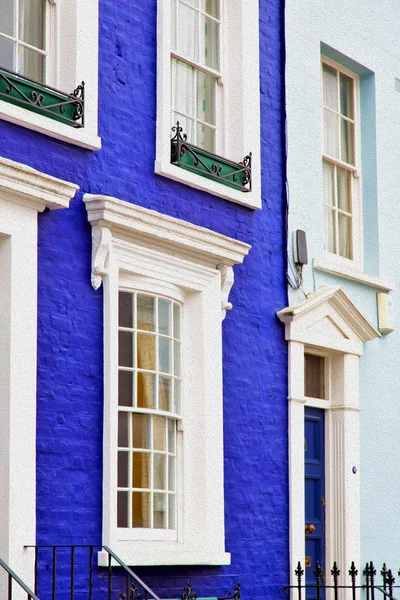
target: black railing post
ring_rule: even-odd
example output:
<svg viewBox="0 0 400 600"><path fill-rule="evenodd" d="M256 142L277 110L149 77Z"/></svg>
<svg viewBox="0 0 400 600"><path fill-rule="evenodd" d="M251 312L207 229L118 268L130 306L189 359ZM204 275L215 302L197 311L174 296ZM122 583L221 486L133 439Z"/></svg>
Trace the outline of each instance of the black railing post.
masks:
<svg viewBox="0 0 400 600"><path fill-rule="evenodd" d="M110 554L108 554L108 600L111 600L112 590L112 569L111 565L112 559Z"/></svg>
<svg viewBox="0 0 400 600"><path fill-rule="evenodd" d="M39 549L37 545L35 548L35 557L34 576L34 591L35 595L37 595L38 589L38 559Z"/></svg>
<svg viewBox="0 0 400 600"><path fill-rule="evenodd" d="M302 577L304 573L304 570L302 569L300 561L299 560L297 567L295 571L295 574L297 578L298 598L298 600L302 600L302 587L301 585L302 581Z"/></svg>
<svg viewBox="0 0 400 600"><path fill-rule="evenodd" d="M56 557L57 547L53 545L53 569L52 574L53 578L52 585L52 600L56 600Z"/></svg>
<svg viewBox="0 0 400 600"><path fill-rule="evenodd" d="M393 577L391 569L389 569L387 574L389 593L392 598L393 596L393 585L395 582L395 578Z"/></svg>
<svg viewBox="0 0 400 600"><path fill-rule="evenodd" d="M375 569L372 561L370 561L370 572L371 592L371 600L374 600L375 592L374 590L376 570Z"/></svg>
<svg viewBox="0 0 400 600"><path fill-rule="evenodd" d="M11 574L8 574L8 600L12 600L12 578Z"/></svg>
<svg viewBox="0 0 400 600"><path fill-rule="evenodd" d="M75 567L74 563L75 559L75 548L73 545L71 548L71 585L70 583L71 591L71 600L74 600L74 589L75 585L74 583Z"/></svg>
<svg viewBox="0 0 400 600"><path fill-rule="evenodd" d="M366 579L366 600L370 600L370 571L368 563L367 562L364 570L363 573Z"/></svg>
<svg viewBox="0 0 400 600"><path fill-rule="evenodd" d="M126 576L126 599L129 600L130 596L130 576L128 573Z"/></svg>
<svg viewBox="0 0 400 600"><path fill-rule="evenodd" d="M93 546L90 546L89 551L89 600L92 600L93 590Z"/></svg>
<svg viewBox="0 0 400 600"><path fill-rule="evenodd" d="M340 570L338 569L336 561L334 561L333 568L331 569L331 573L333 577L334 591L334 600L338 600L338 579L340 574Z"/></svg>
<svg viewBox="0 0 400 600"><path fill-rule="evenodd" d="M354 561L352 561L351 566L348 572L351 579L352 595L352 600L356 600L356 579L358 574L358 570L356 569ZM367 596L368 594L368 587L367 589Z"/></svg>
<svg viewBox="0 0 400 600"><path fill-rule="evenodd" d="M316 567L314 571L314 573L316 581L316 600L320 600L320 595L321 579L323 572L319 562L317 560L316 565Z"/></svg>
<svg viewBox="0 0 400 600"><path fill-rule="evenodd" d="M383 565L380 574L381 572L382 578L382 583L384 591L386 592L387 586L387 570L386 563L383 563Z"/></svg>

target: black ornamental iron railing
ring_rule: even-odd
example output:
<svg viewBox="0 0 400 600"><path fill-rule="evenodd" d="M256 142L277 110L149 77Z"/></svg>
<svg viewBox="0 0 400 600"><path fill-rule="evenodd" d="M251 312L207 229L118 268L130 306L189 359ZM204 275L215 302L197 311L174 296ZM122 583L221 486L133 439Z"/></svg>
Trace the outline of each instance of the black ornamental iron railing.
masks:
<svg viewBox="0 0 400 600"><path fill-rule="evenodd" d="M187 170L235 189L245 192L251 191L252 173L251 175L252 163L251 153L244 157L243 161L238 163L228 160L192 144L187 141L187 136L178 122L172 129L171 148L171 163Z"/></svg>
<svg viewBox="0 0 400 600"><path fill-rule="evenodd" d="M128 566L107 546L81 545L36 545L25 547L34 549L34 588L35 592L30 595L34 600L38 600L37 595L43 600L112 600L161 600L159 596ZM240 584L238 583L220 599L216 597L208 600L240 600ZM179 600L201 600L188 582L182 591ZM106 556L105 566L98 566L98 551L103 551Z"/></svg>
<svg viewBox="0 0 400 600"><path fill-rule="evenodd" d="M24 597L26 595L27 600L39 600L37 596L7 564L1 559L0 560L1 572L6 575L6 580L2 580L1 584L3 595L3 597L9 599L7 600L12 600L14 596L14 590L18 589L19 594L18 595L19 599L22 593ZM4 590L3 583L5 588Z"/></svg>
<svg viewBox="0 0 400 600"><path fill-rule="evenodd" d="M80 128L84 127L84 82L77 86L71 94L62 92L54 88L37 82L21 75L15 73L4 68L0 68L0 100L2 100L66 124L75 128Z"/></svg>
<svg viewBox="0 0 400 600"><path fill-rule="evenodd" d="M299 561L295 572L295 583L285 588L292 591L292 596L297 600L323 600L327 598L334 600L340 600L344 598L354 600L375 600L379 597L383 600L395 600L400 597L397 592L400 588L395 582L392 570L387 568L385 563L378 573L372 561L368 563L360 573L353 562L347 572L342 574L335 561L329 573L325 572L317 561L311 577L304 578L304 569Z"/></svg>

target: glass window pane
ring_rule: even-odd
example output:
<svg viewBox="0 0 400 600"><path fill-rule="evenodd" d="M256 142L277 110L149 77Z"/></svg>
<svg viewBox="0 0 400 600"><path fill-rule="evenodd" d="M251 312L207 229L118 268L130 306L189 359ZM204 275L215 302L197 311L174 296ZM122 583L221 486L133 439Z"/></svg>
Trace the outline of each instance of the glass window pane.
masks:
<svg viewBox="0 0 400 600"><path fill-rule="evenodd" d="M216 80L215 78L200 71L197 71L197 110L196 114L197 118L209 124L215 125L216 121L215 116L215 94Z"/></svg>
<svg viewBox="0 0 400 600"><path fill-rule="evenodd" d="M168 528L171 529L176 529L176 520L175 499L175 495L168 494L169 516L169 523Z"/></svg>
<svg viewBox="0 0 400 600"><path fill-rule="evenodd" d="M153 297L140 294L137 294L137 329L149 331L155 331L155 300Z"/></svg>
<svg viewBox="0 0 400 600"><path fill-rule="evenodd" d="M162 489L162 490L166 489L166 455L162 454L158 454L154 453L154 489Z"/></svg>
<svg viewBox="0 0 400 600"><path fill-rule="evenodd" d="M154 497L153 526L154 528L163 529L167 528L167 494L154 493Z"/></svg>
<svg viewBox="0 0 400 600"><path fill-rule="evenodd" d="M325 64L323 66L323 101L324 105L334 110L338 111L338 102L337 79L337 70Z"/></svg>
<svg viewBox="0 0 400 600"><path fill-rule="evenodd" d="M178 12L177 50L179 54L197 62L199 61L199 13L186 5L179 3Z"/></svg>
<svg viewBox="0 0 400 600"><path fill-rule="evenodd" d="M179 377L181 374L181 344L180 342L174 341L174 375L175 375Z"/></svg>
<svg viewBox="0 0 400 600"><path fill-rule="evenodd" d="M150 507L151 497L150 493L146 492L132 492L132 528L150 528Z"/></svg>
<svg viewBox="0 0 400 600"><path fill-rule="evenodd" d="M339 167L337 167L337 187L338 205L339 209L347 212L351 212L351 180L352 176L350 171Z"/></svg>
<svg viewBox="0 0 400 600"><path fill-rule="evenodd" d="M314 398L325 399L325 381L324 377L325 369L325 361L324 357L317 356L309 354L304 354L304 363L305 375L304 379L305 383L305 396Z"/></svg>
<svg viewBox="0 0 400 600"><path fill-rule="evenodd" d="M354 124L348 122L341 118L341 125L340 129L341 139L341 159L346 162L350 164L355 164L354 147Z"/></svg>
<svg viewBox="0 0 400 600"><path fill-rule="evenodd" d="M0 0L0 12L1 16L0 23L0 32L10 36L14 36L15 34L14 28L15 20L15 4L16 0Z"/></svg>
<svg viewBox="0 0 400 600"><path fill-rule="evenodd" d="M168 419L168 451L171 453L175 454L175 449L176 429L176 423L177 422L172 419Z"/></svg>
<svg viewBox="0 0 400 600"><path fill-rule="evenodd" d="M167 335L172 335L171 330L171 302L159 298L158 303L158 329L159 333Z"/></svg>
<svg viewBox="0 0 400 600"><path fill-rule="evenodd" d="M133 333L125 331L119 331L119 366L126 367L133 367Z"/></svg>
<svg viewBox="0 0 400 600"><path fill-rule="evenodd" d="M174 383L174 412L178 414L180 414L181 410L181 382L175 378Z"/></svg>
<svg viewBox="0 0 400 600"><path fill-rule="evenodd" d="M159 379L159 388L158 407L160 410L167 411L172 411L172 379L168 377L160 376Z"/></svg>
<svg viewBox="0 0 400 600"><path fill-rule="evenodd" d="M128 421L129 413L125 412L118 412L118 447L128 447L129 443L129 423Z"/></svg>
<svg viewBox="0 0 400 600"><path fill-rule="evenodd" d="M325 249L329 252L336 253L336 225L335 218L336 212L331 210L330 208L325 208Z"/></svg>
<svg viewBox="0 0 400 600"><path fill-rule="evenodd" d="M18 53L18 73L19 73L40 83L44 83L44 56L33 50L19 46Z"/></svg>
<svg viewBox="0 0 400 600"><path fill-rule="evenodd" d="M219 41L220 25L211 19L201 16L202 31L204 31L204 56L200 57L200 63L218 71L220 67L219 54Z"/></svg>
<svg viewBox="0 0 400 600"><path fill-rule="evenodd" d="M158 417L154 416L153 419L153 449L160 451L166 451L166 418L162 417Z"/></svg>
<svg viewBox="0 0 400 600"><path fill-rule="evenodd" d="M339 158L339 116L326 109L324 109L324 153L335 158Z"/></svg>
<svg viewBox="0 0 400 600"><path fill-rule="evenodd" d="M0 36L0 66L7 69L11 70L15 70L14 56L14 52L16 44Z"/></svg>
<svg viewBox="0 0 400 600"><path fill-rule="evenodd" d="M347 258L352 259L352 232L351 217L344 215L339 213L338 218L338 224L339 246L339 255Z"/></svg>
<svg viewBox="0 0 400 600"><path fill-rule="evenodd" d="M171 351L172 351L171 344L171 339L167 338L161 338L160 336L159 340L159 371L166 373L171 373L172 368Z"/></svg>
<svg viewBox="0 0 400 600"><path fill-rule="evenodd" d="M135 448L146 449L150 449L151 434L150 433L150 418L148 415L136 414L132 414L132 447Z"/></svg>
<svg viewBox="0 0 400 600"><path fill-rule="evenodd" d="M354 118L354 109L353 90L354 84L353 79L347 76L340 72L340 110L341 114L346 116L352 119Z"/></svg>
<svg viewBox="0 0 400 600"><path fill-rule="evenodd" d="M201 9L208 14L218 19L220 18L220 0L201 0Z"/></svg>
<svg viewBox="0 0 400 600"><path fill-rule="evenodd" d="M118 492L117 497L117 527L128 527L128 492Z"/></svg>
<svg viewBox="0 0 400 600"><path fill-rule="evenodd" d="M44 42L44 24L46 0L19 0L19 36L21 40L31 45L41 49L45 49Z"/></svg>
<svg viewBox="0 0 400 600"><path fill-rule="evenodd" d="M181 324L180 320L181 310L179 305L175 304L174 303L173 309L174 329L174 330L173 334L175 338L180 339L181 337Z"/></svg>
<svg viewBox="0 0 400 600"><path fill-rule="evenodd" d="M130 371L122 371L120 370L118 374L118 404L121 406L132 406L133 402L133 373Z"/></svg>
<svg viewBox="0 0 400 600"><path fill-rule="evenodd" d="M150 488L150 461L151 453L133 452L132 455L132 488Z"/></svg>
<svg viewBox="0 0 400 600"><path fill-rule="evenodd" d="M195 117L196 113L195 82L196 70L192 67L180 61L173 59L172 62L172 105L173 109L190 117ZM182 121L182 116L178 116L174 121L178 120L183 128L184 126L184 133L188 134L188 131L186 130Z"/></svg>
<svg viewBox="0 0 400 600"><path fill-rule="evenodd" d="M133 307L134 295L129 293L123 292L119 292L119 327L133 328Z"/></svg>
<svg viewBox="0 0 400 600"><path fill-rule="evenodd" d="M326 161L323 161L323 180L324 200L325 204L331 206L335 206L334 181L334 166Z"/></svg>
<svg viewBox="0 0 400 600"><path fill-rule="evenodd" d="M171 491L175 491L175 483L176 485L175 476L175 457L169 455L168 459L169 463L168 472L168 490Z"/></svg>
<svg viewBox="0 0 400 600"><path fill-rule="evenodd" d="M118 487L128 487L128 462L129 456L128 452L118 452Z"/></svg>
<svg viewBox="0 0 400 600"><path fill-rule="evenodd" d="M215 130L211 128L198 123L197 125L196 132L197 137L196 140L196 145L202 148L211 152L215 152Z"/></svg>
<svg viewBox="0 0 400 600"><path fill-rule="evenodd" d="M172 120L171 127L175 127L178 121L181 128L182 126L182 133L187 135L187 142L194 144L196 143L196 124L193 119L187 118L176 112L172 113Z"/></svg>
<svg viewBox="0 0 400 600"><path fill-rule="evenodd" d="M137 364L138 368L148 370L155 370L155 360L156 356L155 354L156 340L155 336L146 334L138 333L137 336Z"/></svg>
<svg viewBox="0 0 400 600"><path fill-rule="evenodd" d="M155 376L151 374L139 373L137 375L137 406L140 408L156 408L156 389Z"/></svg>

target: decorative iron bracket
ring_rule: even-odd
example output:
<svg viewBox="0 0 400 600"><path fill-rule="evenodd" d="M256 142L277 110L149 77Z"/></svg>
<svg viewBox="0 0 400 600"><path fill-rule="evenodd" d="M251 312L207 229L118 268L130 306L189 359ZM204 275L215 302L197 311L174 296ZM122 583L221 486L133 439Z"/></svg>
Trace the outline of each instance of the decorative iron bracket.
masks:
<svg viewBox="0 0 400 600"><path fill-rule="evenodd" d="M236 163L219 156L192 144L187 141L187 136L178 122L172 129L173 136L171 139L171 163L185 169L243 192L247 192L251 191L251 153L245 156L242 162Z"/></svg>

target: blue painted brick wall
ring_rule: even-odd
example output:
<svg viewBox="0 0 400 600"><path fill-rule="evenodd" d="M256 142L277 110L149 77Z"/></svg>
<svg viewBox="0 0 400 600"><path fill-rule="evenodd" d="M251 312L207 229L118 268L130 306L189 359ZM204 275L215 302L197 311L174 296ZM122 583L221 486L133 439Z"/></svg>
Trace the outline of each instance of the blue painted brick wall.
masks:
<svg viewBox="0 0 400 600"><path fill-rule="evenodd" d="M288 480L287 457L287 357L282 326L278 323L274 312L286 305L284 269L284 221L282 179L281 0L261 0L260 9L262 180L263 210L255 212L154 175L156 83L156 0L100 0L100 26L99 127L104 147L96 153L68 145L2 121L0 131L0 154L80 185L81 190L66 211L47 211L39 216L39 274L37 468L37 543L101 543L102 459L102 290L94 292L90 284L91 233L82 202L83 192L108 194L204 226L252 244L253 248L242 266L236 268L236 281L230 297L234 307L223 324L224 364L226 547L232 554L231 567L147 568L139 570L165 596L175 596L189 576L200 594L216 594L240 578L244 598L281 598L288 576Z"/></svg>

